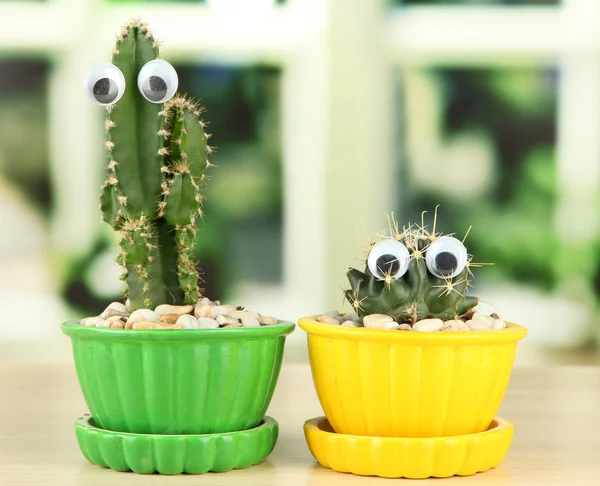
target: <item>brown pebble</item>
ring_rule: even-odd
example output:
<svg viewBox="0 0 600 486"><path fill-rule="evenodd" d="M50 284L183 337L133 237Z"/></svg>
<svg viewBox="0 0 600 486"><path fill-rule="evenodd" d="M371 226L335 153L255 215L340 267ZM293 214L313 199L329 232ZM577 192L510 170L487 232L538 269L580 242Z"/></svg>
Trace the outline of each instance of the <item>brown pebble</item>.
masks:
<svg viewBox="0 0 600 486"><path fill-rule="evenodd" d="M164 325L156 324L154 328L154 329L161 330L170 330L183 329L183 327L182 326L178 324L168 325Z"/></svg>
<svg viewBox="0 0 600 486"><path fill-rule="evenodd" d="M173 314L180 315L187 314L191 314L195 308L191 305L177 306L173 305L163 304L156 307L155 312L162 316L164 315Z"/></svg>
<svg viewBox="0 0 600 486"><path fill-rule="evenodd" d="M195 307L194 312L194 317L198 319L198 318L205 317L212 318L213 316L213 308L212 306L207 304L202 304L204 305L199 305Z"/></svg>
<svg viewBox="0 0 600 486"><path fill-rule="evenodd" d="M175 314L166 314L168 315L164 315L159 318L159 322L165 324L175 324L180 316L181 315Z"/></svg>
<svg viewBox="0 0 600 486"><path fill-rule="evenodd" d="M137 330L144 330L155 329L158 324L154 322L147 321L144 321L140 322L136 322L132 324L132 329Z"/></svg>

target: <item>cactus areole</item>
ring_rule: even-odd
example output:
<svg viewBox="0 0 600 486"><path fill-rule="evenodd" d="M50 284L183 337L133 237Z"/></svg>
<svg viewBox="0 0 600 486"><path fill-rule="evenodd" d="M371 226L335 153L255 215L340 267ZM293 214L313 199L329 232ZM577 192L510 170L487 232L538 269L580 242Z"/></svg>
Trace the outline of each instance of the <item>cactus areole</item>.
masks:
<svg viewBox="0 0 600 486"><path fill-rule="evenodd" d="M134 20L118 34L111 64L97 65L89 71L84 82L84 89L94 103L106 106L107 114L105 126L107 136L105 145L109 155L105 181L102 187L100 207L104 221L120 232L120 254L117 260L122 269L122 279L126 284L126 294L133 310L164 304L197 304L199 297L199 276L192 252L197 220L202 217L202 201L201 186L205 179L204 170L211 165L207 158L211 151L200 115L202 109L193 102L177 94L177 74L171 65L159 58L158 43L144 23Z"/></svg>
<svg viewBox="0 0 600 486"><path fill-rule="evenodd" d="M345 291L345 296L360 317L371 314L383 314L391 316L399 323L414 323L422 319L437 318L444 320L458 319L469 315L478 303L478 297L464 295L470 285L471 269L479 264L472 262L462 241L450 236L443 236L435 232L435 219L432 232L424 225L409 225L400 230L396 221L392 220L390 226L390 234L382 237L369 247L366 267L364 271L351 268L347 273L351 288Z"/></svg>

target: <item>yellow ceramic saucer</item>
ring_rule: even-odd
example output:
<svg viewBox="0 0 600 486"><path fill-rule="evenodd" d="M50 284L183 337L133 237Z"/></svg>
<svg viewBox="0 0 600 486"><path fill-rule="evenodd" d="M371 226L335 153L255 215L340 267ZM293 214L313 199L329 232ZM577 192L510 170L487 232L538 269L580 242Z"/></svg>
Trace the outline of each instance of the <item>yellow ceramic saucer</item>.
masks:
<svg viewBox="0 0 600 486"><path fill-rule="evenodd" d="M325 417L319 417L307 421L304 426L305 435L311 453L320 464L339 472L347 472L359 475L393 478L409 478L418 479L432 477L448 477L456 475L467 476L498 466L504 459L510 446L514 429L512 424L500 418L496 417L486 432L467 435L447 437L419 438L401 438L360 436L336 434Z"/></svg>

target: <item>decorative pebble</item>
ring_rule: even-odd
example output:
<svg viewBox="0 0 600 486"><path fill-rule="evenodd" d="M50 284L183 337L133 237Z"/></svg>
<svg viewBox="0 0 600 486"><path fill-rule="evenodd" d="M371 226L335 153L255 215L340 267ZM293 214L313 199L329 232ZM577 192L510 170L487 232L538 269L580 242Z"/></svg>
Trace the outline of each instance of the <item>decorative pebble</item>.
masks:
<svg viewBox="0 0 600 486"><path fill-rule="evenodd" d="M491 329L492 326L494 322L494 318L476 312L471 318L471 320L478 322L484 325L486 329Z"/></svg>
<svg viewBox="0 0 600 486"><path fill-rule="evenodd" d="M196 329L200 328L198 320L193 315L185 314L178 317L176 321L177 325L184 329Z"/></svg>
<svg viewBox="0 0 600 486"><path fill-rule="evenodd" d="M99 316L105 319L117 315L122 316L127 315L128 313L127 307L123 304L119 302L112 302Z"/></svg>
<svg viewBox="0 0 600 486"><path fill-rule="evenodd" d="M414 331L427 332L431 332L440 331L443 326L443 321L440 319L435 319L424 319L417 322L412 326Z"/></svg>
<svg viewBox="0 0 600 486"><path fill-rule="evenodd" d="M109 327L111 328L124 329L125 325L125 322L120 319L115 319L117 320L112 321Z"/></svg>
<svg viewBox="0 0 600 486"><path fill-rule="evenodd" d="M182 327L181 326L176 324L170 325L166 325L156 324L154 328L154 329L163 330L171 330L182 329Z"/></svg>
<svg viewBox="0 0 600 486"><path fill-rule="evenodd" d="M158 322L160 315L153 311L148 309L138 309L131 314L127 320L127 324L131 329L132 324L136 322L149 321Z"/></svg>
<svg viewBox="0 0 600 486"><path fill-rule="evenodd" d="M466 326L472 331L483 330L488 330L491 328L486 325L486 323L481 321L482 320L476 320L472 319L465 322Z"/></svg>
<svg viewBox="0 0 600 486"><path fill-rule="evenodd" d="M159 321L160 323L167 324L171 325L176 323L178 319L181 315L190 315L188 314L184 314L178 315L180 314L167 314L160 316Z"/></svg>
<svg viewBox="0 0 600 486"><path fill-rule="evenodd" d="M276 318L272 317L262 317L262 316L258 318L258 322L262 325L266 326L275 325L279 322L278 321Z"/></svg>
<svg viewBox="0 0 600 486"><path fill-rule="evenodd" d="M171 314L181 315L186 314L192 314L194 307L191 305L178 306L174 305L164 304L156 307L155 312L161 316Z"/></svg>
<svg viewBox="0 0 600 486"><path fill-rule="evenodd" d="M398 323L390 316L382 314L373 314L363 317L363 323L364 327L368 328L377 329L396 330L400 327Z"/></svg>
<svg viewBox="0 0 600 486"><path fill-rule="evenodd" d="M87 327L104 327L102 326L98 326L98 324L104 324L104 320L101 316L97 316L95 317L91 317L85 318L80 321L80 325Z"/></svg>
<svg viewBox="0 0 600 486"><path fill-rule="evenodd" d="M360 317L355 313L348 313L343 316L344 321L347 321L360 322Z"/></svg>
<svg viewBox="0 0 600 486"><path fill-rule="evenodd" d="M131 303L129 298L127 298L125 303L125 307L126 307L128 313L132 312L131 311Z"/></svg>
<svg viewBox="0 0 600 486"><path fill-rule="evenodd" d="M222 326L233 324L237 324L239 323L241 327L241 323L238 320L227 316L222 315L218 315L215 320L218 324Z"/></svg>
<svg viewBox="0 0 600 486"><path fill-rule="evenodd" d="M322 315L316 320L321 323L326 324L339 325L340 323L338 320L330 316L326 315Z"/></svg>
<svg viewBox="0 0 600 486"><path fill-rule="evenodd" d="M198 328L203 329L214 329L219 328L219 324L215 319L203 317L197 320L198 324Z"/></svg>
<svg viewBox="0 0 600 486"><path fill-rule="evenodd" d="M398 329L402 331L411 331L414 329L409 324L403 323L401 324L400 324Z"/></svg>
<svg viewBox="0 0 600 486"><path fill-rule="evenodd" d="M112 323L118 321L123 323L124 325L125 321L124 318L121 316L111 316L105 320L106 327L112 327Z"/></svg>
<svg viewBox="0 0 600 486"><path fill-rule="evenodd" d="M260 327L260 323L259 323L258 319L252 316L246 316L241 318L242 323L243 327Z"/></svg>
<svg viewBox="0 0 600 486"><path fill-rule="evenodd" d="M234 320L236 321L229 324L224 325L223 328L240 328L242 327L242 323L238 322L240 321Z"/></svg>
<svg viewBox="0 0 600 486"><path fill-rule="evenodd" d="M340 325L343 327L360 327L360 325L358 322L351 320L346 320Z"/></svg>
<svg viewBox="0 0 600 486"><path fill-rule="evenodd" d="M458 320L447 320L449 321L445 321L441 330L446 332L450 331L451 332L455 332L460 330L459 326L462 321Z"/></svg>
<svg viewBox="0 0 600 486"><path fill-rule="evenodd" d="M214 318L219 315L227 315L230 310L227 306L223 306L219 305L220 306L216 306L212 307L212 317Z"/></svg>
<svg viewBox="0 0 600 486"><path fill-rule="evenodd" d="M228 312L228 316L238 319L241 319L247 317L252 317L256 318L260 317L260 314L252 312L236 310L237 311L232 311Z"/></svg>
<svg viewBox="0 0 600 486"><path fill-rule="evenodd" d="M495 318L491 328L493 330L498 330L506 328L506 324L503 320Z"/></svg>
<svg viewBox="0 0 600 486"><path fill-rule="evenodd" d="M470 331L471 329L467 326L465 322L461 321L460 321L458 325L459 331Z"/></svg>
<svg viewBox="0 0 600 486"><path fill-rule="evenodd" d="M143 330L156 329L157 324L156 322L142 321L140 322L136 322L132 324L132 329L137 330Z"/></svg>
<svg viewBox="0 0 600 486"><path fill-rule="evenodd" d="M207 317L212 318L213 316L213 309L214 309L211 305L207 304L203 304L195 307L194 312L194 317L196 318Z"/></svg>

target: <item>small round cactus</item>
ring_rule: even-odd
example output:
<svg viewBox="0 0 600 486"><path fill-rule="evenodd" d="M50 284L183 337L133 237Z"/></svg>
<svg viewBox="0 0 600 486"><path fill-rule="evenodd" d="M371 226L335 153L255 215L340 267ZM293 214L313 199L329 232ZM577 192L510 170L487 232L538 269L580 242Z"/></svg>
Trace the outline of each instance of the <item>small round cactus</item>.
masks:
<svg viewBox="0 0 600 486"><path fill-rule="evenodd" d="M392 217L389 235L381 235L378 240L369 246L365 271L351 268L347 273L351 288L345 291L346 297L360 317L372 314L383 314L391 316L399 323L414 323L422 319L433 318L448 320L468 316L478 304L478 298L466 295L472 275L471 269L479 264L474 263L468 254L463 242L451 236L445 236L435 232L435 220L431 232L423 222L419 225L410 224L400 230L397 222Z"/></svg>

